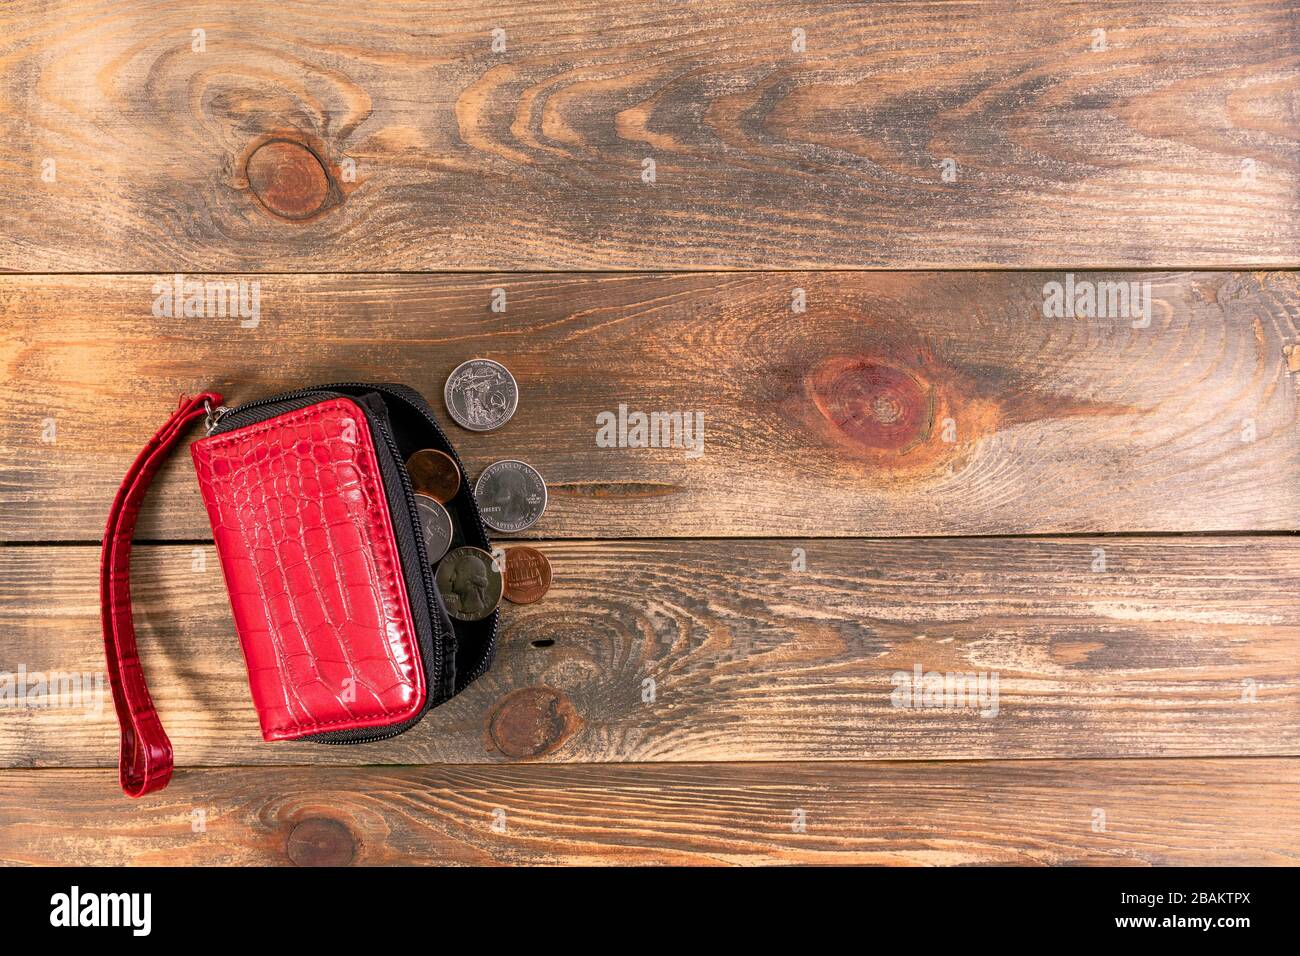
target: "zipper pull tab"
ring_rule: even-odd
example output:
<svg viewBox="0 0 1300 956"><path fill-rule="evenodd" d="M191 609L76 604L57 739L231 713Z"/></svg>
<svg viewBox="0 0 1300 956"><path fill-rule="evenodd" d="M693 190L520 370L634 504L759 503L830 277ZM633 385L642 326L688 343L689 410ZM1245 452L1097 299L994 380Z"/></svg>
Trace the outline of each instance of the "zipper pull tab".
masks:
<svg viewBox="0 0 1300 956"><path fill-rule="evenodd" d="M220 405L214 409L208 400L204 400L205 413L205 435L210 436L222 417L231 410L226 406Z"/></svg>

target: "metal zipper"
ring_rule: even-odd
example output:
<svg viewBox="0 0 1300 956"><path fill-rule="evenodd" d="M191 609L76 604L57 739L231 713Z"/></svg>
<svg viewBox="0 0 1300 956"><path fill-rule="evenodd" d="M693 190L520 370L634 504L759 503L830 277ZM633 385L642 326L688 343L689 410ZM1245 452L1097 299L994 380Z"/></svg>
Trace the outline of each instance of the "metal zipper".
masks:
<svg viewBox="0 0 1300 956"><path fill-rule="evenodd" d="M210 437L222 417L231 410L226 405L220 405L214 410L209 400L205 399L203 405L206 413L205 418L205 435Z"/></svg>
<svg viewBox="0 0 1300 956"><path fill-rule="evenodd" d="M327 387L315 387L296 390L230 407L222 405L214 409L205 401L205 408L208 413L205 422L205 434L211 436L223 419L232 414L238 416L250 410L299 398L313 396L329 390Z"/></svg>

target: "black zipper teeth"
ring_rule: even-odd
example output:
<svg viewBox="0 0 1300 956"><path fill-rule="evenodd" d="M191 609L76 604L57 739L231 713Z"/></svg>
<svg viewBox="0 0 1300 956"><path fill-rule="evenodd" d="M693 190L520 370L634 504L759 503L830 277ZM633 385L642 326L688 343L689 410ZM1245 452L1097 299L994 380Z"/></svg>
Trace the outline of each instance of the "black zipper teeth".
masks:
<svg viewBox="0 0 1300 956"><path fill-rule="evenodd" d="M454 447L436 420L421 405L414 402L400 392L388 386L369 383L351 382L353 383L338 383L322 387L326 389L347 388L365 388L397 398L416 410L433 429L446 447L463 475L467 478L468 474ZM461 686L465 686L475 680L488 670L495 653L499 627L499 612L494 612L493 623L487 650L480 664ZM481 539L490 543L490 538L477 507L470 509L476 522ZM461 683L457 674L454 683ZM467 489L472 498L472 489ZM454 685L452 689L454 695L456 689Z"/></svg>
<svg viewBox="0 0 1300 956"><path fill-rule="evenodd" d="M389 423L379 418L379 429L397 466L396 470L402 487L412 523L414 542L421 570L421 578L425 589L431 626L436 639L434 648L435 654L436 672L441 684L444 678L443 641L445 637L439 617L436 613L435 585L424 541L413 489L395 440L392 435Z"/></svg>
<svg viewBox="0 0 1300 956"><path fill-rule="evenodd" d="M396 469L413 523L413 538L426 596L427 610L433 635L432 649L435 661L434 671L438 678L440 695L445 679L444 675L445 659L443 645L445 638L432 590L433 580L419 523L413 490L406 469L399 464ZM381 733L373 736L364 729L356 731L357 736L350 736L351 731L340 732L340 736L319 735L309 738L325 744L342 745L372 742L399 735L420 721L428 710L436 704L430 687L425 707L416 715L401 724L383 728ZM390 452L394 463L401 463L401 457L388 422L378 415L371 416L370 411L358 403L368 421L373 421Z"/></svg>
<svg viewBox="0 0 1300 956"><path fill-rule="evenodd" d="M374 422L395 462L399 464L396 470L401 484L414 531L413 538L420 566L433 638L432 646L441 699L445 689L445 662L443 645L445 636L436 608L433 577L422 538L413 490L406 469L400 465L401 455L386 423L357 403L368 422ZM299 390L242 404L231 409L215 424L212 435L239 426L229 423L231 419L257 408L317 396L328 401L336 387L371 387L363 382L350 385L328 386ZM331 738L324 735L314 735L304 738L317 742L338 745L372 742L399 735L419 721L434 704L431 694L425 706L416 716L377 735L369 735L360 730L360 736ZM445 443L447 438L439 432Z"/></svg>

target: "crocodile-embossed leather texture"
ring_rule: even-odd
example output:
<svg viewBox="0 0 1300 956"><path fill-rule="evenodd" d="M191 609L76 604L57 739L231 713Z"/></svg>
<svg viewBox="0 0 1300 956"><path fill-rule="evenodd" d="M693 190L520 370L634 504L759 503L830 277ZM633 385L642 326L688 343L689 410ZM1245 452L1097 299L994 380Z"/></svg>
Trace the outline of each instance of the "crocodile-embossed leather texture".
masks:
<svg viewBox="0 0 1300 956"><path fill-rule="evenodd" d="M326 732L395 725L420 713L428 691L371 429L363 411L349 398L336 398L192 443L191 451L213 532L247 666L252 695L265 740L289 739Z"/></svg>

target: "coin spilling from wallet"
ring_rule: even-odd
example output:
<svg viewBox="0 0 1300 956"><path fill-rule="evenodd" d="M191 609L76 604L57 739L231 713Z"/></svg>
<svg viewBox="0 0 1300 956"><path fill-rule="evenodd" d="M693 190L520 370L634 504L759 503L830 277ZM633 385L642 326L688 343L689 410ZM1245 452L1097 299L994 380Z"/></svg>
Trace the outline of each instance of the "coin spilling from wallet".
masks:
<svg viewBox="0 0 1300 956"><path fill-rule="evenodd" d="M433 449L423 449L409 457L406 464L415 492L432 498L441 504L445 504L453 499L459 490L461 483L461 477L459 467L454 459L446 453Z"/></svg>
<svg viewBox="0 0 1300 956"><path fill-rule="evenodd" d="M503 425L514 415L518 402L518 386L510 372L502 364L486 359L473 359L463 363L453 370L444 386L444 398L449 414L462 427L475 431L490 431Z"/></svg>
<svg viewBox="0 0 1300 956"><path fill-rule="evenodd" d="M464 545L453 550L438 563L436 576L438 587L449 615L462 621L478 621L488 616L498 607L503 591L503 575L495 569L493 555L479 548Z"/></svg>
<svg viewBox="0 0 1300 956"><path fill-rule="evenodd" d="M474 492L484 522L495 530L508 533L517 532L531 527L543 514L547 501L546 487L541 475L531 466L519 460L507 459L491 463L481 473L475 485Z"/></svg>
<svg viewBox="0 0 1300 956"><path fill-rule="evenodd" d="M495 554L467 545L454 546L459 536L449 505L459 494L471 492L456 458L438 449L420 449L408 457L406 465L415 499L427 556L449 616L460 621L479 621L493 614L503 598L517 604L530 604L542 599L551 585L551 566L545 555L536 548L517 546ZM443 387L445 404L452 419L467 430L485 432L501 427L516 413L519 397L518 384L507 368L494 360L475 358L456 366ZM497 532L514 533L531 528L543 515L547 502L547 487L539 471L519 459L503 459L489 464L479 475L471 490L484 524Z"/></svg>
<svg viewBox="0 0 1300 956"><path fill-rule="evenodd" d="M505 557L504 596L513 603L528 604L539 600L549 589L551 581L551 567L549 561L543 553L531 547L519 546L508 550Z"/></svg>

